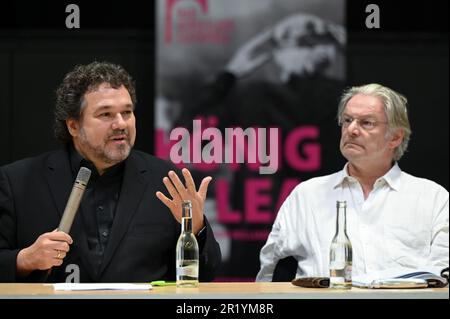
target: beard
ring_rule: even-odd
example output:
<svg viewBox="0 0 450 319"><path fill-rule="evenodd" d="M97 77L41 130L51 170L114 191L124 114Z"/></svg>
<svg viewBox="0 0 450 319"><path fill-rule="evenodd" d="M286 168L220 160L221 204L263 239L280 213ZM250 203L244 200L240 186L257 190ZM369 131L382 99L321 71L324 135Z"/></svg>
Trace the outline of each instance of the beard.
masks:
<svg viewBox="0 0 450 319"><path fill-rule="evenodd" d="M79 141L84 151L85 155L89 155L90 159L94 158L103 162L104 163L113 165L118 163L126 159L130 152L133 145L130 139L129 131L127 129L123 130L118 130L114 131L110 134L102 141L100 145L95 145L91 143L88 139L86 134L83 128L80 129ZM114 136L126 136L123 140L124 143L116 144L113 141Z"/></svg>

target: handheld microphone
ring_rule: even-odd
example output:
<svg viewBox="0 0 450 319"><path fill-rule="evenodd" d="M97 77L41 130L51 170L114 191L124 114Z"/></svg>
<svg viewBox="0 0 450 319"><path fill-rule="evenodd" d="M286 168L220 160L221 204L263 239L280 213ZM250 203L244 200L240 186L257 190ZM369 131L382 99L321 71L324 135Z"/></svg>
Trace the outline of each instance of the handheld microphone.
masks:
<svg viewBox="0 0 450 319"><path fill-rule="evenodd" d="M74 184L63 214L62 218L58 227L58 231L62 231L68 234L69 233L76 213L78 209L83 195L91 174L91 170L85 167L81 167L79 171Z"/></svg>
<svg viewBox="0 0 450 319"><path fill-rule="evenodd" d="M81 167L78 173L63 214L59 225L57 229L58 231L62 231L67 234L69 233L74 219L79 207L80 203L88 182L91 175L91 170L85 167ZM52 268L47 270L44 276L44 282L46 282L49 275L51 274Z"/></svg>

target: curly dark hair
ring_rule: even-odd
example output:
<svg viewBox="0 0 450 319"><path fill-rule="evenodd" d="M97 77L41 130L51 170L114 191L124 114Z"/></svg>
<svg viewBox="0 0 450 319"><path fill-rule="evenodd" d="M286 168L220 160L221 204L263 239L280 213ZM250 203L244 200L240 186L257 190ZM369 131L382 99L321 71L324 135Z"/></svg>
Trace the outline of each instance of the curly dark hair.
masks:
<svg viewBox="0 0 450 319"><path fill-rule="evenodd" d="M108 83L114 88L118 88L123 85L128 91L135 106L137 102L134 81L125 69L119 65L106 62L95 62L85 65L77 65L73 70L66 74L63 81L56 91L56 102L54 114L54 134L56 139L64 143L70 142L72 138L66 126L66 120L71 118L79 120L81 113L81 108L85 94L94 90L103 83Z"/></svg>

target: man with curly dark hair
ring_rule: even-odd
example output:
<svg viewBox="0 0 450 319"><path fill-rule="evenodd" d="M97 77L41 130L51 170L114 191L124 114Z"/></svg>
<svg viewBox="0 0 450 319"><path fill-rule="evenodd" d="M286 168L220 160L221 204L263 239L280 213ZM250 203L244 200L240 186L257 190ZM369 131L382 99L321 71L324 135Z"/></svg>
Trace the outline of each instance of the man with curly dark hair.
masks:
<svg viewBox="0 0 450 319"><path fill-rule="evenodd" d="M136 94L132 78L121 66L105 62L94 62L87 65L79 65L67 74L56 92L55 123L55 137L64 144L63 149L19 161L0 168L0 282L38 282L46 280L50 282L146 282L154 280L175 280L175 247L180 232L181 206L183 200L191 200L193 210L193 232L197 235L200 249L199 281L211 281L221 258L220 249L203 212L204 202L211 177L203 178L198 191L189 171L183 168L184 185L170 163L133 149L136 136L134 108L136 104ZM88 167L92 173L69 235L57 229L79 167ZM171 198L158 191L165 187Z"/></svg>

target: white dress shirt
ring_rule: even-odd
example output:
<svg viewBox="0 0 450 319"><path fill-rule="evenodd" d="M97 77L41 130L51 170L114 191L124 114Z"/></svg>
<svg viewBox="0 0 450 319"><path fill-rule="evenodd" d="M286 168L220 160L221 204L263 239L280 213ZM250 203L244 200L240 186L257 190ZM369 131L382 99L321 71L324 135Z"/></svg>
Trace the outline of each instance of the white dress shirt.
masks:
<svg viewBox="0 0 450 319"><path fill-rule="evenodd" d="M271 281L275 267L280 259L290 256L295 257L298 263L296 276L329 276L329 253L330 245L336 231L336 201L347 201L347 232L353 248L353 275L359 275L396 267L420 268L426 266L436 266L449 267L449 194L447 190L434 182L405 173L396 164L383 176L377 179L368 197L364 199L363 190L358 181L347 173L348 162L342 171L326 176L311 179L299 184L286 199L279 211L271 232L260 254L261 268L257 276L256 281Z"/></svg>

